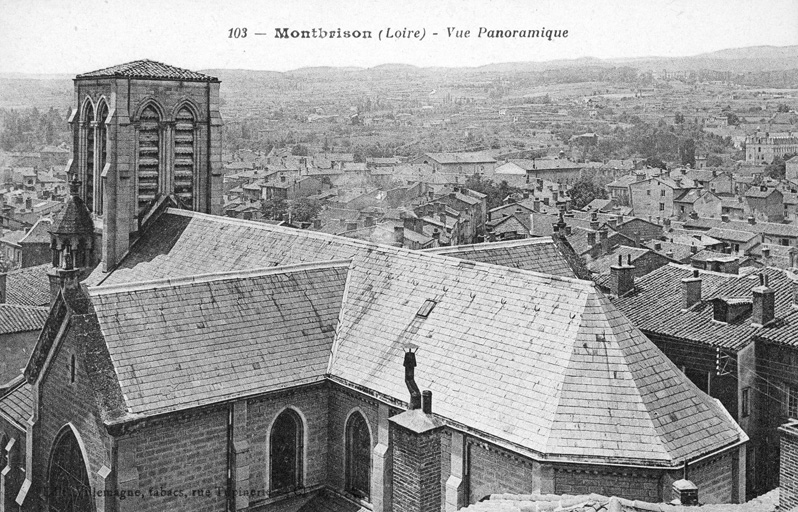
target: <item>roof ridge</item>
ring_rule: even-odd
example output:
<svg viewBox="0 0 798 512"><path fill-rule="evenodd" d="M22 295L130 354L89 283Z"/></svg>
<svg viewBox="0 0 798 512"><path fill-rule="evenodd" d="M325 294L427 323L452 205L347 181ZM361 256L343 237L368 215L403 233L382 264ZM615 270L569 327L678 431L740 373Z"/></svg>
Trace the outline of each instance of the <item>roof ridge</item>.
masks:
<svg viewBox="0 0 798 512"><path fill-rule="evenodd" d="M484 242L473 244L468 244L452 246L446 246L423 249L419 252L431 253L432 254L444 255L450 252L460 252L466 250L481 250L495 248L517 247L518 246L551 244L555 243L550 238L544 237L532 237L524 239L495 242Z"/></svg>
<svg viewBox="0 0 798 512"><path fill-rule="evenodd" d="M509 272L541 279L573 283L577 283L583 286L595 287L593 281L549 274L528 270L513 268L481 262L466 260L443 254L438 254L424 250L414 250L390 246L364 240L344 237L317 231L301 230L293 228L268 224L256 221L220 216L180 209L168 208L165 213L188 217L193 217L238 226L249 226L256 227L265 231L279 232L296 235L297 233L310 238L343 244L354 247L376 250L392 255L401 254L407 256L433 258L440 258L442 262L455 266L467 266L497 275L506 276Z"/></svg>
<svg viewBox="0 0 798 512"><path fill-rule="evenodd" d="M171 288L185 285L228 280L250 278L304 271L343 267L348 267L351 263L352 259L339 259L335 260L307 262L293 265L287 265L264 268L212 273L174 278L166 278L148 281L142 281L131 283L124 283L102 286L88 287L89 294L93 297L118 293L140 291L161 288Z"/></svg>

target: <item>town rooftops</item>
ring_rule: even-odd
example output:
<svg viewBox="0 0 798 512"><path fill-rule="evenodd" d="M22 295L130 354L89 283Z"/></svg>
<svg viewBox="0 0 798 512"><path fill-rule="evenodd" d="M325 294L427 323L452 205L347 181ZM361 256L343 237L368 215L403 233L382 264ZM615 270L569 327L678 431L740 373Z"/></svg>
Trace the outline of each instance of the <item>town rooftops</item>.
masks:
<svg viewBox="0 0 798 512"><path fill-rule="evenodd" d="M26 243L33 244L41 244L45 243L49 244L51 241L50 231L52 224L52 220L46 217L38 220L27 234L23 238L19 240L20 244Z"/></svg>
<svg viewBox="0 0 798 512"><path fill-rule="evenodd" d="M497 161L492 157L484 153L468 153L446 152L444 153L424 153L427 157L441 164L460 164L483 163L494 163Z"/></svg>
<svg viewBox="0 0 798 512"><path fill-rule="evenodd" d="M613 300L614 304L643 332L735 351L748 346L754 334L775 332L776 326L755 327L749 314L727 323L714 320L712 300L717 298L732 299L752 297L752 289L760 285L759 275L753 273L742 275L703 271L699 271L689 266L673 264L667 264L635 280L635 292ZM775 292L775 318L783 318L792 313L792 283L783 270L772 268L761 269L768 277L770 286ZM683 310L681 279L690 278L697 271L702 281L701 302L687 310Z"/></svg>
<svg viewBox="0 0 798 512"><path fill-rule="evenodd" d="M131 62L77 75L76 79L109 78L163 79L185 81L219 82L217 78L200 73L150 60L145 59Z"/></svg>
<svg viewBox="0 0 798 512"><path fill-rule="evenodd" d="M714 227L733 230L741 230L756 233L762 233L774 236L793 237L798 238L798 225L794 224L785 224L770 222L751 222L732 220L724 221L720 219L700 217L696 219L688 219L684 225L684 229L707 230Z"/></svg>
<svg viewBox="0 0 798 512"><path fill-rule="evenodd" d="M747 243L760 235L749 231L722 228L718 227L714 227L707 231L708 236L724 241L728 241L740 243Z"/></svg>
<svg viewBox="0 0 798 512"><path fill-rule="evenodd" d="M321 340L310 353L312 362L322 351L329 357L325 370L314 365L299 373L310 383L324 378L401 405L408 401L402 358L408 346L417 350L416 381L434 393L438 418L504 446L542 459L669 467L678 467L688 458L711 453L747 439L716 401L703 394L588 281L470 261L424 251L414 251L277 226L169 209L155 222L114 271L103 276L105 286L89 290L101 330L112 355L113 373L134 395L160 389L151 399L129 397L133 412L121 411L118 421L134 420L153 408L190 407L202 397L218 401L230 388L253 394L262 390L260 379L276 385L282 379L293 379L271 364L255 382L248 379L257 368L240 372L230 367L241 364L241 356L209 357L210 339L225 339L240 328L250 338L267 328L273 341L258 344L245 340L248 361L281 358L291 361L304 359L305 349L289 340L302 340L308 328ZM147 357L157 367L159 353L169 360L188 351L200 354L198 364L149 370L147 364L138 365L135 376L119 356L140 357L121 345L132 340L151 351ZM322 293L321 304L332 305L341 293L339 312L329 323L306 308L302 289ZM270 302L297 308L299 321L273 314L266 320L248 317L260 309L274 307ZM162 380L165 371L200 393L188 394ZM260 277L263 268L297 262L313 262L306 270L276 268ZM250 276L191 277L199 273L252 270ZM436 303L427 317L418 316L419 309L427 300ZM184 346L180 331L208 350ZM233 379L215 389L214 371ZM155 278L170 280L156 284L136 282ZM285 348L270 353L271 342ZM329 261L351 259L348 265Z"/></svg>

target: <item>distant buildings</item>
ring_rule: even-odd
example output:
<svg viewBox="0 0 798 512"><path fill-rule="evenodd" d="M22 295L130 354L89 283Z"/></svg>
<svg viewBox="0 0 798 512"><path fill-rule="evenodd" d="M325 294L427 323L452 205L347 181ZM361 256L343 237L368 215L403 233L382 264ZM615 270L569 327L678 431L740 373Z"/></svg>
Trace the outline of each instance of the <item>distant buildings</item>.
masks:
<svg viewBox="0 0 798 512"><path fill-rule="evenodd" d="M746 155L746 162L758 164L771 164L776 157L782 157L785 155L798 153L798 133L788 132L771 133L769 132L758 132L747 137L745 141Z"/></svg>

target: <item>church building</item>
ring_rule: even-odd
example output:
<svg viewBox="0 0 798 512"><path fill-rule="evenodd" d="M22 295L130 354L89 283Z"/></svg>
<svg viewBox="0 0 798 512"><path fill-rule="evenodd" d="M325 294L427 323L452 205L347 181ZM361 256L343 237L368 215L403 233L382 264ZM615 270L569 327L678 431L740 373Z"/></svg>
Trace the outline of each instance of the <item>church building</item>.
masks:
<svg viewBox="0 0 798 512"><path fill-rule="evenodd" d="M677 498L674 483L691 480L705 504L743 501L746 436L719 402L697 389L590 281L580 279L558 238L474 246L442 253L419 251L216 215L221 196L219 81L210 77L147 60L77 76L72 196L51 233L53 307L19 383L0 399L0 433L3 437L0 507L4 510L93 511L324 511L424 512L455 511L494 493L594 493L656 503Z"/></svg>

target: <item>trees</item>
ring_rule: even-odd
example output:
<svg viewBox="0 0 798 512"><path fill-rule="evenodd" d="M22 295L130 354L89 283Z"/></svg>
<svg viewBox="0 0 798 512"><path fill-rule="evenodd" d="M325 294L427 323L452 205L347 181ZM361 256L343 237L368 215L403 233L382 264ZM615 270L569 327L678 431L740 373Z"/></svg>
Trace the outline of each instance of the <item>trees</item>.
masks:
<svg viewBox="0 0 798 512"><path fill-rule="evenodd" d="M307 198L300 198L291 202L289 209L290 219L292 223L312 222L321 210L321 205L319 201Z"/></svg>
<svg viewBox="0 0 798 512"><path fill-rule="evenodd" d="M285 200L281 198L274 198L262 201L261 208L261 212L264 218L274 220L282 220L287 212L287 204Z"/></svg>
<svg viewBox="0 0 798 512"><path fill-rule="evenodd" d="M572 202L572 207L576 209L581 209L595 199L602 199L607 197L606 190L596 182L592 176L583 175L573 184L569 192Z"/></svg>
<svg viewBox="0 0 798 512"><path fill-rule="evenodd" d="M480 175L474 174L466 182L465 186L469 189L486 195L487 209L491 209L502 205L504 198L513 193L520 193L523 191L519 188L510 186L506 181L502 181L498 186L488 180L483 179Z"/></svg>
<svg viewBox="0 0 798 512"><path fill-rule="evenodd" d="M773 162L765 167L764 176L779 180L784 179L786 174L786 161L797 155L790 153L792 154L787 154L781 157L778 156L774 158Z"/></svg>
<svg viewBox="0 0 798 512"><path fill-rule="evenodd" d="M718 155L714 155L714 154L708 156L706 162L706 167L719 167L723 165L723 161L721 157Z"/></svg>

